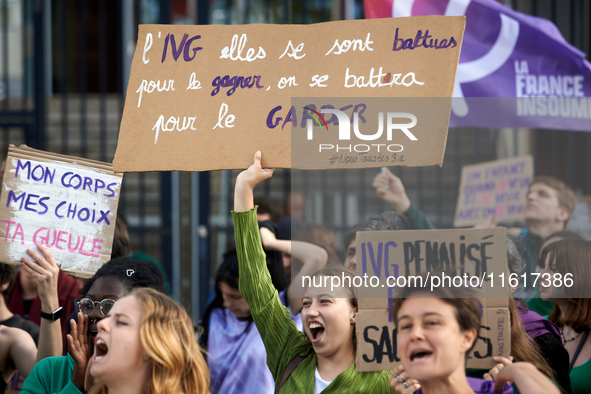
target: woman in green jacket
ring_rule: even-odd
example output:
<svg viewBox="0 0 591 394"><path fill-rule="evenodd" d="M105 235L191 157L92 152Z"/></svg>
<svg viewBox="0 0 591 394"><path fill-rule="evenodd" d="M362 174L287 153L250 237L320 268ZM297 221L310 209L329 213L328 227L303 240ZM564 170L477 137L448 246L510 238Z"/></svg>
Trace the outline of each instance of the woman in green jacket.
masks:
<svg viewBox="0 0 591 394"><path fill-rule="evenodd" d="M352 275L343 269L327 268L313 275L312 284L306 288L303 299L302 319L305 334L301 333L290 318L289 311L282 305L266 267L265 256L261 243L253 200L253 191L256 185L272 176L273 170L261 168L261 152L256 152L253 165L239 174L236 180L234 210L233 214L240 273L239 290L250 307L253 318L265 346L267 354L267 363L274 377L277 389L284 393L340 393L344 392L367 393L391 393L388 377L390 372L357 372L355 366L355 316L357 305L354 290L346 287L330 290L330 277L327 287L315 285L331 276Z"/></svg>

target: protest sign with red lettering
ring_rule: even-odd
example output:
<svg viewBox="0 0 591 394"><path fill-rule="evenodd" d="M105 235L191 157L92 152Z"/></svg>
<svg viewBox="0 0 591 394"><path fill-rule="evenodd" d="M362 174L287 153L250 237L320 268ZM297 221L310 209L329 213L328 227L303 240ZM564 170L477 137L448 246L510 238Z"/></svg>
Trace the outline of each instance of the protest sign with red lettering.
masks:
<svg viewBox="0 0 591 394"><path fill-rule="evenodd" d="M454 222L455 227L471 226L483 221L492 215L497 223L523 221L523 211L526 201L526 196L529 185L533 177L533 158L529 156L502 159L463 167Z"/></svg>

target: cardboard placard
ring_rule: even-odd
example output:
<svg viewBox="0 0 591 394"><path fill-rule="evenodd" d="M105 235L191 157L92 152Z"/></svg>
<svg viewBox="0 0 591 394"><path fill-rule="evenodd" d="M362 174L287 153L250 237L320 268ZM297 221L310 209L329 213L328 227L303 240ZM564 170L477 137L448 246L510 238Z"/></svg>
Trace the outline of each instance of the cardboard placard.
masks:
<svg viewBox="0 0 591 394"><path fill-rule="evenodd" d="M533 159L530 155L521 157L498 160L463 167L454 222L455 227L471 226L483 221L492 214L497 223L523 221L523 211L526 201L528 187L533 177Z"/></svg>
<svg viewBox="0 0 591 394"><path fill-rule="evenodd" d="M311 25L244 25L222 26L140 25L113 167L118 172L183 170L192 171L247 168L251 163L254 152L261 149L265 167L291 168L291 123L302 119L302 108L292 108L291 97L452 97L466 17L422 16L409 18L393 18L331 22ZM427 162L440 164L445 142L445 137L439 149ZM432 131L446 135L449 109L440 130ZM382 166L368 161L365 166Z"/></svg>
<svg viewBox="0 0 591 394"><path fill-rule="evenodd" d="M48 247L61 269L70 274L80 277L91 277L102 264L110 260L122 175L113 173L111 165L96 161L45 152L23 146L17 147L11 145L8 152L0 200L0 262L19 265L22 256L27 256L26 248L36 249L38 243Z"/></svg>
<svg viewBox="0 0 591 394"><path fill-rule="evenodd" d="M509 285L507 276L506 233L504 228L487 229L370 231L358 232L356 236L356 256L358 273L365 279L364 286L357 286L358 310L356 320L357 350L356 363L358 371L391 370L399 361L396 348L396 331L388 313L393 298L396 294L397 287L416 286L418 276L427 274L419 292L430 293L432 289L442 285L458 287L473 287L483 307L482 326L477 345L471 354L468 363L468 368L489 368L495 365L493 356L510 354L510 324L508 306ZM450 280L443 279L442 270Z"/></svg>

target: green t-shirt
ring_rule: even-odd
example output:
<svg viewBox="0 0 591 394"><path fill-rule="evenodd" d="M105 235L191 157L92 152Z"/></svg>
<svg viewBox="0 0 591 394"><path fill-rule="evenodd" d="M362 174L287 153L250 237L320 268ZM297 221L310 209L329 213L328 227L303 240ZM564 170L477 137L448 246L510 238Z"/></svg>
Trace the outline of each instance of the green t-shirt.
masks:
<svg viewBox="0 0 591 394"><path fill-rule="evenodd" d="M30 394L58 394L80 394L82 393L73 383L71 379L73 373L74 361L68 353L67 356L59 356L46 358L36 363L30 374L24 382L20 392Z"/></svg>
<svg viewBox="0 0 591 394"><path fill-rule="evenodd" d="M571 383L572 394L580 394L587 393L591 392L591 359L585 363L579 366L572 369L569 374Z"/></svg>

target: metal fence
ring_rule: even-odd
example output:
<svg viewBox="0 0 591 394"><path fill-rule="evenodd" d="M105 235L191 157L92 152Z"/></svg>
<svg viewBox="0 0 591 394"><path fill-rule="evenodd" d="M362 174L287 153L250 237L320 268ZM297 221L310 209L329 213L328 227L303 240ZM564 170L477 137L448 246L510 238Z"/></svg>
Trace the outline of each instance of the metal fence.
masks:
<svg viewBox="0 0 591 394"><path fill-rule="evenodd" d="M138 23L166 23L167 14L162 12L141 12L140 2L161 5L157 2L108 1L24 0L0 0L0 133L0 149L6 153L9 144L29 146L54 152L111 162L115 152L120 121L124 103L124 94ZM171 232L171 218L161 213L171 211L170 189L172 177L170 173L126 174L121 193L119 212L126 218L134 251L144 252L163 262L170 278ZM166 1L162 10L169 8L170 4Z"/></svg>
<svg viewBox="0 0 591 394"><path fill-rule="evenodd" d="M111 162L114 154L138 23L309 23L363 17L362 0L306 1L274 0L104 0L89 2L85 0L0 0L0 150L6 151L8 145L25 143L35 148ZM209 173L153 173L125 174L119 212L127 219L134 251L146 253L162 262L173 285L175 297L191 309L194 318L198 318L210 293L210 280L223 252L233 241L230 212L232 207L233 183L238 171L218 171ZM463 128L450 130L444 164L441 168L397 168L393 171L402 178L411 198L438 227L448 227L452 224L461 166L503 157L530 153L534 155L537 174L549 174L563 179L581 195L591 195L591 134L548 130L495 130ZM279 206L286 205L292 187L304 195L306 217L320 224L336 210L343 210L346 219L331 227L339 244L348 225L387 208L376 196L370 185L376 170L362 170L353 174L335 170L320 194L306 183L312 181L312 174L279 170L260 190ZM591 53L591 4L582 0L515 0L508 5L522 12L547 18L555 22L568 41L587 53ZM347 195L350 187L363 191L355 197ZM300 183L291 185L296 177Z"/></svg>

